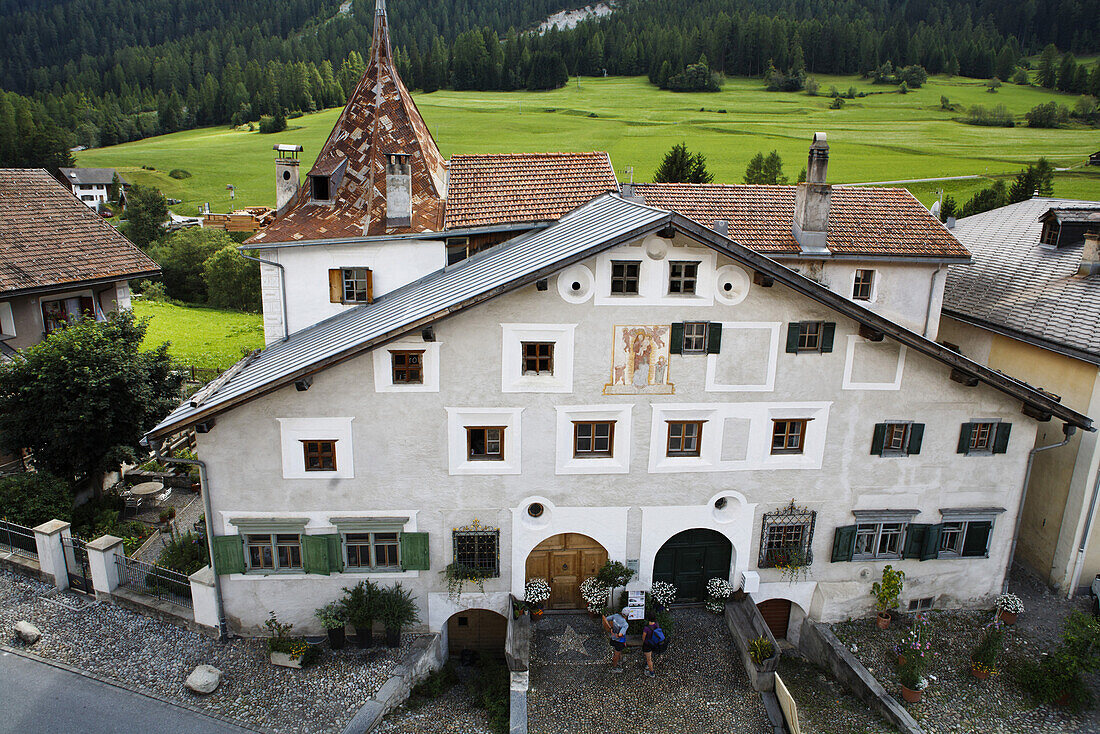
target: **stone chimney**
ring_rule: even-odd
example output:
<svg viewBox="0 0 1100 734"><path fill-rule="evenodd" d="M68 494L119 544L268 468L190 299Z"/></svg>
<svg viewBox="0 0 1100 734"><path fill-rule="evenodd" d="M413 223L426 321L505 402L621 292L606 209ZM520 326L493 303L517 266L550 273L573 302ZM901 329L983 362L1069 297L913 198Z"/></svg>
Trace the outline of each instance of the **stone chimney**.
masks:
<svg viewBox="0 0 1100 734"><path fill-rule="evenodd" d="M640 204L645 204L644 198L636 192L635 185L632 180L631 182L625 182L621 184L621 196L624 200Z"/></svg>
<svg viewBox="0 0 1100 734"><path fill-rule="evenodd" d="M1094 275L1100 273L1100 232L1092 231L1084 234L1084 242L1080 261L1078 269L1078 274L1085 276Z"/></svg>
<svg viewBox="0 0 1100 734"><path fill-rule="evenodd" d="M806 182L798 185L796 192L794 217L792 231L804 254L828 254L827 239L831 190L831 186L827 184L828 146L825 133L815 133L809 151Z"/></svg>
<svg viewBox="0 0 1100 734"><path fill-rule="evenodd" d="M387 154L386 173L386 190L387 194L386 209L386 228L399 227L407 227L411 225L411 169L410 156L406 154L392 154Z"/></svg>
<svg viewBox="0 0 1100 734"><path fill-rule="evenodd" d="M276 144L272 147L278 154L276 161L276 205L277 213L282 211L287 204L294 198L300 188L299 165L299 154L303 149L301 145Z"/></svg>

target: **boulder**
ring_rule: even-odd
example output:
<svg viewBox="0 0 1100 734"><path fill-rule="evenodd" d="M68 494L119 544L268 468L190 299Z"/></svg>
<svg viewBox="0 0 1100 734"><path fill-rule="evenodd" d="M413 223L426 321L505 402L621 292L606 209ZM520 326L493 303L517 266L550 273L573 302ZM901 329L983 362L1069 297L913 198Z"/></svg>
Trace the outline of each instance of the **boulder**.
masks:
<svg viewBox="0 0 1100 734"><path fill-rule="evenodd" d="M15 625L15 631L18 638L28 645L32 645L38 641L41 637L41 631L34 625L25 621L18 621Z"/></svg>
<svg viewBox="0 0 1100 734"><path fill-rule="evenodd" d="M196 667L187 678L184 685L193 692L201 694L209 694L216 690L223 678L223 673L217 668L213 666L204 664Z"/></svg>

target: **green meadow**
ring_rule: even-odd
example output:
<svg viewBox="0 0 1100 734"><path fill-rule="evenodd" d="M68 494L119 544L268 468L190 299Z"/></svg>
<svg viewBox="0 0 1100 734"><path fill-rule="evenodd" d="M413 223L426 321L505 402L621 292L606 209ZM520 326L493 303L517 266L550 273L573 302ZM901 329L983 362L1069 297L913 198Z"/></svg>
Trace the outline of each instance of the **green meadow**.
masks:
<svg viewBox="0 0 1100 734"><path fill-rule="evenodd" d="M208 368L225 369L238 362L245 352L264 347L262 315L234 311L162 302L153 302L137 299L132 302L135 316L150 319L142 347L150 348L169 342L169 353L174 360L192 366Z"/></svg>
<svg viewBox="0 0 1100 734"><path fill-rule="evenodd" d="M1100 168L1085 169L1087 155L1100 149L1100 130L1083 128L1051 129L973 127L956 121L971 105L1004 105L1019 118L1034 105L1053 100L1072 108L1076 97L1038 88L1004 84L995 95L988 92L983 81L956 77L932 77L924 87L907 94L854 77L819 76L820 96L765 91L759 79L729 78L718 93L674 93L656 89L643 78L581 78L558 90L546 92L438 92L413 95L443 154L601 150L609 152L620 178L648 181L666 150L679 141L706 155L708 167L718 182L739 183L749 159L758 151L779 150L792 183L804 163L810 139L815 131L827 132L831 148L829 178L832 183L856 183L976 175L986 178L1010 175L1042 155L1065 170L1056 175L1056 196L1100 199ZM291 119L289 130L274 136L225 127L192 130L77 154L78 166L115 167L131 182L157 185L168 197L181 199L179 213L195 213L205 201L217 212L239 206L274 203L273 143L278 142L303 144L303 175L308 169L339 115L339 108ZM989 182L983 179L906 184L923 203L930 204L942 188L961 201ZM842 110L829 110L831 85L843 93L851 86L869 96L846 101ZM193 177L177 181L166 174L175 167L189 171ZM941 110L941 96L946 96L957 111ZM236 187L236 201L229 201L228 183Z"/></svg>

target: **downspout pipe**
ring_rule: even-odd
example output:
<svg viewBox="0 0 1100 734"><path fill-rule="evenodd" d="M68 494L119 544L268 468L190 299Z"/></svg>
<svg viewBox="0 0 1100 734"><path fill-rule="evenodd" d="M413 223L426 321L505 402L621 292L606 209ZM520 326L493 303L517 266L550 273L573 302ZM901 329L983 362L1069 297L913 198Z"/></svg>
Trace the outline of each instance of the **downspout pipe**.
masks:
<svg viewBox="0 0 1100 734"><path fill-rule="evenodd" d="M201 459L186 459L165 455L162 451L163 442L158 440L151 443L157 461L163 464L180 464L199 467L200 486L206 522L206 537L210 561L210 566L213 573L215 602L218 618L219 639L223 641L228 639L228 628L225 616L220 577L215 564L215 554L213 540L213 518L206 464Z"/></svg>
<svg viewBox="0 0 1100 734"><path fill-rule="evenodd" d="M279 268L280 272L281 303L282 307L282 318L283 336L281 341L286 342L289 336L288 316L287 311L286 276L285 267L280 263L249 255L239 248L238 251L243 258L263 264L271 265Z"/></svg>
<svg viewBox="0 0 1100 734"><path fill-rule="evenodd" d="M1095 514L1098 498L1100 494L1100 471L1098 471L1094 485L1087 515L1074 564L1071 580L1067 594L1067 599L1075 596L1082 571L1087 547L1090 537L1092 524Z"/></svg>
<svg viewBox="0 0 1100 734"><path fill-rule="evenodd" d="M931 281L931 285L927 307L924 328L922 335L928 338L932 321L933 304L935 300L937 287L937 280L940 274L945 268L941 263L932 274Z"/></svg>
<svg viewBox="0 0 1100 734"><path fill-rule="evenodd" d="M1002 593L1007 593L1009 589L1009 576L1014 559L1020 530L1022 522L1022 517L1035 457L1039 452L1066 446L1076 431L1076 426L1065 423L1062 428L1064 435L1064 439L1057 443L1033 448L1029 453L1025 475L1018 508L1015 520L1015 525L1012 537L1012 543L1005 570L1002 588Z"/></svg>

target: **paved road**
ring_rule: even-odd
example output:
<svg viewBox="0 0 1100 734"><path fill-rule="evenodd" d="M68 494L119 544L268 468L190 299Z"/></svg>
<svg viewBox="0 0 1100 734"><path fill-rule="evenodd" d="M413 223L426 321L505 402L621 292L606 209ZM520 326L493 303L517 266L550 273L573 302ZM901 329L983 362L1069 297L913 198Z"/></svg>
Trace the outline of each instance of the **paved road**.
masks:
<svg viewBox="0 0 1100 734"><path fill-rule="evenodd" d="M857 183L842 183L834 184L834 186L839 187L870 186L893 184L901 184L925 182L947 181L977 179L983 177L982 175L960 175L956 176L925 178L909 179L886 181L863 182Z"/></svg>
<svg viewBox="0 0 1100 734"><path fill-rule="evenodd" d="M4 651L0 653L0 734L106 734L142 732L149 734L168 732L175 734L242 734L248 731L161 701Z"/></svg>

